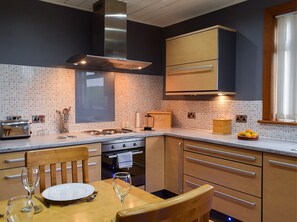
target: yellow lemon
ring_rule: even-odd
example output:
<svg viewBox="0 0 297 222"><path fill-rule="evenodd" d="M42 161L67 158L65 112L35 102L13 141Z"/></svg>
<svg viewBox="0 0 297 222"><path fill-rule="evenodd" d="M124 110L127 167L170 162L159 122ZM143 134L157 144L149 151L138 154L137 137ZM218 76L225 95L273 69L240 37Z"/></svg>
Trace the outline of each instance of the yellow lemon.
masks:
<svg viewBox="0 0 297 222"><path fill-rule="evenodd" d="M252 133L253 131L250 129L246 129L246 132Z"/></svg>
<svg viewBox="0 0 297 222"><path fill-rule="evenodd" d="M245 135L245 137L251 138L252 136L253 135L249 132L246 132Z"/></svg>

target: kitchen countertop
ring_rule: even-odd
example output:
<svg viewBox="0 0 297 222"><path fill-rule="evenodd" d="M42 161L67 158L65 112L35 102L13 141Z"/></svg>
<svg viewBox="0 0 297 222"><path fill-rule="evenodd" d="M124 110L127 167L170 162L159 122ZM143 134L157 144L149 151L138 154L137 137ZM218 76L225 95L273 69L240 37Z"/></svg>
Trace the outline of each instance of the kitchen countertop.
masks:
<svg viewBox="0 0 297 222"><path fill-rule="evenodd" d="M171 136L200 141L213 143L223 145L228 145L240 148L280 154L297 157L297 150L293 151L292 149L297 149L297 142L292 142L262 138L260 137L258 141L248 141L238 140L236 135L220 135L214 134L209 131L177 128L159 128L153 131L144 131L137 129L136 132L124 134L121 134L98 136L89 135L82 132L75 132L67 134L55 134L32 136L28 139L8 140L0 140L0 153L6 153L10 152L30 150L46 148L66 146L87 144L91 143L102 142L132 138L142 138L154 136ZM67 135L73 135L77 138L59 139L56 137L60 136L64 136Z"/></svg>

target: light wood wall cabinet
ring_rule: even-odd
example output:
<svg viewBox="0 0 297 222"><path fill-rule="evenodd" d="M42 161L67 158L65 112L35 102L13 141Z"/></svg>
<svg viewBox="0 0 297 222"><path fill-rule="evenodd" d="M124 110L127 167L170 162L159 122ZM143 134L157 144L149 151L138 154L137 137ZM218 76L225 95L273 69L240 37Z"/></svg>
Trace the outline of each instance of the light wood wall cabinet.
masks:
<svg viewBox="0 0 297 222"><path fill-rule="evenodd" d="M172 137L166 137L165 144L165 189L174 193L178 194L182 193L183 177L183 139Z"/></svg>
<svg viewBox="0 0 297 222"><path fill-rule="evenodd" d="M216 26L172 38L166 39L166 95L182 95L205 94L216 94L219 92L223 92L227 94L234 94L235 88L235 57L236 35L235 30L220 26Z"/></svg>
<svg viewBox="0 0 297 222"><path fill-rule="evenodd" d="M213 204L213 209L243 221L249 221L254 222L261 221L262 178L262 153L260 152L213 144L188 140L184 140L184 192L188 191L204 184L210 184L214 186L215 190Z"/></svg>
<svg viewBox="0 0 297 222"><path fill-rule="evenodd" d="M293 221L297 221L297 157L290 157L279 155L274 154L264 153L263 174L264 179L263 182L263 221L266 222Z"/></svg>
<svg viewBox="0 0 297 222"><path fill-rule="evenodd" d="M4 200L10 198L8 197L27 194L21 182L21 173L22 169L25 165L24 160L24 156L25 152L18 152L6 153L0 154L0 200ZM96 143L92 144L82 145L87 146L89 150L89 155L90 157L88 162L89 168L89 178L90 182L101 180L101 143ZM71 178L71 165L67 166L69 173L69 178ZM47 184L48 186L51 180L47 179ZM50 172L48 168L47 171L48 178ZM82 176L80 172L79 180ZM37 187L36 191L40 190ZM61 166L57 166L58 169ZM60 181L57 182L60 183Z"/></svg>
<svg viewBox="0 0 297 222"><path fill-rule="evenodd" d="M145 187L146 191L151 192L159 191L164 189L164 148L165 144L164 137L162 136L159 136L155 137L147 137L146 140L146 164L146 185Z"/></svg>

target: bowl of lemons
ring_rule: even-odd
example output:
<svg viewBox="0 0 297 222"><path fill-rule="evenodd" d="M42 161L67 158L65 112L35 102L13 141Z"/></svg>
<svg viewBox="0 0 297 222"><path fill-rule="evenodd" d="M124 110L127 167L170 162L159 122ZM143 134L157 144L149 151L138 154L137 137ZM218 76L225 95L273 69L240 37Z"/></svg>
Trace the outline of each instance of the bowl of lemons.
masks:
<svg viewBox="0 0 297 222"><path fill-rule="evenodd" d="M258 133L250 129L246 129L246 131L241 131L237 133L237 135L238 139L243 140L258 140L259 138L259 137Z"/></svg>

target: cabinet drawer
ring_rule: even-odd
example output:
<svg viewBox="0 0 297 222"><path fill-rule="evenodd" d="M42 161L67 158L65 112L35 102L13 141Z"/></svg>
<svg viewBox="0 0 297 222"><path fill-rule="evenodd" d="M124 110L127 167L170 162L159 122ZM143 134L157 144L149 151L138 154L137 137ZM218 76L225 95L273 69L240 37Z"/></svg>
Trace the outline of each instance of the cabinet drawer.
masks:
<svg viewBox="0 0 297 222"><path fill-rule="evenodd" d="M217 68L218 60L207 61L187 64L176 66L166 67L166 92L190 91L201 91L218 90L218 81Z"/></svg>
<svg viewBox="0 0 297 222"><path fill-rule="evenodd" d="M70 146L73 147L79 147L84 146L88 147L89 153L90 158L92 156L102 155L101 154L101 143L95 143L91 144L86 144L74 146Z"/></svg>
<svg viewBox="0 0 297 222"><path fill-rule="evenodd" d="M213 199L212 208L213 209L240 220L247 222L256 222L261 221L261 199L256 197L252 196L236 191L202 180L185 175L184 180L184 192L186 192L205 184L211 184L214 188L214 195Z"/></svg>
<svg viewBox="0 0 297 222"><path fill-rule="evenodd" d="M264 153L263 172L263 220L271 222L286 221L297 221L297 158L295 157L284 156L275 154Z"/></svg>
<svg viewBox="0 0 297 222"><path fill-rule="evenodd" d="M23 166L25 165L24 160L24 156L25 152L14 152L12 153L6 153L0 154L0 169L6 169L18 167Z"/></svg>
<svg viewBox="0 0 297 222"><path fill-rule="evenodd" d="M27 193L25 190L25 189L22 184L20 174L21 176L22 167L19 167L17 168L1 170L0 171L0 200L6 200L11 197L16 196L23 195L27 195Z"/></svg>
<svg viewBox="0 0 297 222"><path fill-rule="evenodd" d="M7 200L9 197L21 195L27 195L27 193L24 188L21 181L21 175L22 167L17 168L3 170L0 170L0 200ZM101 180L101 156L97 156L95 157L91 157L88 162L89 168L89 183ZM50 187L50 172L48 168L47 167L46 180L46 187ZM72 167L68 166L68 172L67 174L68 182L71 182L71 168ZM78 181L82 182L82 172L83 171L79 170ZM61 184L61 179L59 176L57 179L57 184ZM39 186L35 189L35 193L39 193ZM57 166L58 170L58 176L60 171L59 166ZM77 163L80 164L82 163Z"/></svg>
<svg viewBox="0 0 297 222"><path fill-rule="evenodd" d="M184 154L184 174L198 178L240 191L259 197L261 197L261 168L259 167L244 164L226 160L198 154L192 153L185 151Z"/></svg>
<svg viewBox="0 0 297 222"><path fill-rule="evenodd" d="M26 151L21 151L23 152L18 152L6 153L0 154L0 169L6 169L18 167L25 166L24 157L24 153L25 155ZM93 144L82 145L74 146L71 147L87 146L89 150L89 157L101 155L101 143L95 143ZM54 149L56 148L51 148Z"/></svg>
<svg viewBox="0 0 297 222"><path fill-rule="evenodd" d="M208 143L196 141L186 140L185 141L184 149L188 151L203 154L221 158L240 162L259 166L262 166L262 153L256 151L243 149L232 147L227 146Z"/></svg>
<svg viewBox="0 0 297 222"><path fill-rule="evenodd" d="M90 157L88 161L89 181L90 183L93 182L100 180L101 180L101 156L96 156L94 157ZM72 176L71 167L71 163L67 163L67 182L70 183L72 182ZM50 175L50 169L48 165L46 167L46 187L50 187L51 186ZM78 166L78 181L80 182L84 181L82 179L82 165L81 161L79 161L77 162ZM57 170L57 184L61 184L62 183L61 178L61 165L59 164L58 163L56 168ZM39 190L39 189L40 188L36 189Z"/></svg>
<svg viewBox="0 0 297 222"><path fill-rule="evenodd" d="M176 65L180 64L197 62L198 61L202 61L216 59L218 58L218 29L213 29L211 30L206 30L195 33L191 33L183 35L166 40L166 66Z"/></svg>

